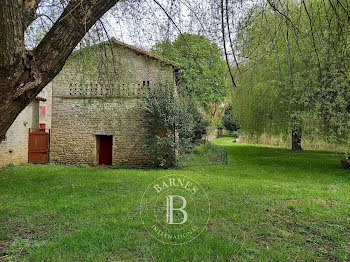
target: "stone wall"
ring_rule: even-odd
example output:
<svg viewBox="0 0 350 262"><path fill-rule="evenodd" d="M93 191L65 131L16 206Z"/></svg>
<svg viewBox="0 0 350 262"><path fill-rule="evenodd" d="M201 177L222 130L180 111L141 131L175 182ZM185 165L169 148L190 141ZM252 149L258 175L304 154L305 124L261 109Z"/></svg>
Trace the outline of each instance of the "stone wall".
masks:
<svg viewBox="0 0 350 262"><path fill-rule="evenodd" d="M45 98L46 100L45 102L41 101L39 102L39 106L45 106L46 108L46 115L44 116L43 117L40 113L39 116L39 124L45 124L47 130L51 128L51 123L52 105L52 82L51 82L40 92L39 96Z"/></svg>
<svg viewBox="0 0 350 262"><path fill-rule="evenodd" d="M54 162L67 163L75 163L98 164L98 143L97 135L113 135L112 161L114 165L121 163L136 165L146 165L148 155L145 143L148 130L144 120L146 116L143 101L145 95L158 85L167 81L174 81L174 70L172 66L141 54L136 53L128 48L115 46L111 52L105 56L106 50L96 50L86 55L83 50L73 56L53 82L52 118L51 123L51 137L50 160Z"/></svg>
<svg viewBox="0 0 350 262"><path fill-rule="evenodd" d="M90 101L83 101L83 99L78 99L58 98L54 97L54 107L52 119L51 142L51 149L50 160L63 163L75 163L98 164L97 153L96 135L113 135L113 164L124 163L142 165L146 164L147 156L142 139L144 139L147 130L143 123L143 114L140 108L141 99L113 99Z"/></svg>
<svg viewBox="0 0 350 262"><path fill-rule="evenodd" d="M34 100L20 113L14 122L9 129L6 134L6 140L0 144L0 167L10 163L17 164L24 163L28 163L28 146L29 128L38 128L39 118L39 102L36 100Z"/></svg>

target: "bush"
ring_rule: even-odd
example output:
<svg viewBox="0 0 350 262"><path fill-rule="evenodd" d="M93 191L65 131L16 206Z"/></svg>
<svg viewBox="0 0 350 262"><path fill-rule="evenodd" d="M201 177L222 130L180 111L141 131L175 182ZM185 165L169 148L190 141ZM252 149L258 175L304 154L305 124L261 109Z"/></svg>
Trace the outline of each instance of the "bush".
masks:
<svg viewBox="0 0 350 262"><path fill-rule="evenodd" d="M202 113L199 111L199 107L197 106L195 102L190 100L188 103L188 112L190 112L192 119L193 124L192 135L192 143L197 144L202 139L203 135L205 135L209 126L209 121L205 120Z"/></svg>
<svg viewBox="0 0 350 262"><path fill-rule="evenodd" d="M192 147L193 131L193 120L192 116L189 112L189 103L177 94L174 85L170 83L166 84L168 85L156 87L153 92L148 95L145 102L145 106L148 114L147 118L149 130L146 140L146 145L149 149L149 161L152 166L161 167L169 167L174 165L177 163L180 156L190 151Z"/></svg>
<svg viewBox="0 0 350 262"><path fill-rule="evenodd" d="M222 124L225 129L232 132L237 131L239 130L239 126L237 122L234 118L232 111L232 106L230 106L226 108L224 114L222 118Z"/></svg>
<svg viewBox="0 0 350 262"><path fill-rule="evenodd" d="M346 169L350 169L350 159L348 156L347 158L341 159L341 164L342 168Z"/></svg>

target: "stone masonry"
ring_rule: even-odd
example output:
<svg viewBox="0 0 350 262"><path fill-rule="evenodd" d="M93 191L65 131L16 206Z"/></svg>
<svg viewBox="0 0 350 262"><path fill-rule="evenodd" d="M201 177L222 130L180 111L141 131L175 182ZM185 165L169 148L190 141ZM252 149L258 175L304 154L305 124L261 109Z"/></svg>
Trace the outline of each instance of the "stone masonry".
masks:
<svg viewBox="0 0 350 262"><path fill-rule="evenodd" d="M148 131L144 120L146 116L143 102L145 97L155 86L165 84L169 82L175 83L179 69L177 64L140 49L115 40L74 52L60 74L52 82L53 95L52 100L51 137L50 161L69 164L80 163L95 165L99 163L99 136L104 135L113 136L112 159L112 165L120 164L146 165L148 154L145 144L145 139Z"/></svg>

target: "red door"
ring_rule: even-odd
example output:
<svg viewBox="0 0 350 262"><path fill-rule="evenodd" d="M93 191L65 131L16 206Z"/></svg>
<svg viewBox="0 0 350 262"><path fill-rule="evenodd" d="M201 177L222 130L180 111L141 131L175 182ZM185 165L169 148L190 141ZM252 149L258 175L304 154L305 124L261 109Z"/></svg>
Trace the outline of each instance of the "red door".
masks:
<svg viewBox="0 0 350 262"><path fill-rule="evenodd" d="M100 136L100 140L99 157L99 164L110 165L112 165L112 144L113 144L112 140L113 136Z"/></svg>
<svg viewBox="0 0 350 262"><path fill-rule="evenodd" d="M28 152L28 162L31 163L47 163L49 160L49 133L44 130L40 129L34 129L30 128L29 131Z"/></svg>

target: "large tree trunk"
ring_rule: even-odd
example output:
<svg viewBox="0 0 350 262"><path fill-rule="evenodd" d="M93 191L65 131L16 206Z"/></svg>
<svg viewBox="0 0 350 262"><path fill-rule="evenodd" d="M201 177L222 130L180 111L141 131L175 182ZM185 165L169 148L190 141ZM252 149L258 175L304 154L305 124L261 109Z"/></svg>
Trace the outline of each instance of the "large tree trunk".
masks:
<svg viewBox="0 0 350 262"><path fill-rule="evenodd" d="M26 51L24 41L24 32L28 26L35 18L35 12L40 0L6 0L1 3L0 14L0 113L0 142L5 136L6 132L18 115L61 70L65 62L71 53L86 33L104 13L105 13L119 0L71 0L60 17L34 51L33 53Z"/></svg>
<svg viewBox="0 0 350 262"><path fill-rule="evenodd" d="M302 131L301 125L298 123L294 123L292 130L292 150L295 151L301 151L303 150L301 145Z"/></svg>

